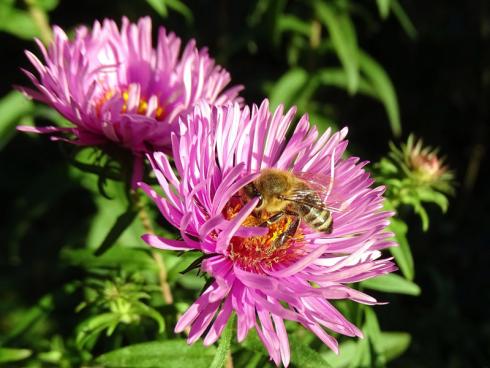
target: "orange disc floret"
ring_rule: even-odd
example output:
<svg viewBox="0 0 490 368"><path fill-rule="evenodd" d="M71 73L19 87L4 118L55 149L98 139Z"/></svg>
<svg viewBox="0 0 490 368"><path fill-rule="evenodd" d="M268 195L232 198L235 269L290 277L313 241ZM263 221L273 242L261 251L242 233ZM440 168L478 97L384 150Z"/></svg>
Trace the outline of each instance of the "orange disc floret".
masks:
<svg viewBox="0 0 490 368"><path fill-rule="evenodd" d="M295 219L292 215L284 215L278 221L267 225L268 231L265 235L249 237L245 238L236 236L231 239L229 247L229 257L243 269L250 272L263 273L267 270L271 270L281 266L287 266L299 258L303 255L302 246L302 242L303 234L299 228L294 236L281 243L277 241L280 236L285 233ZM272 214L263 211L260 215L253 213L246 218L242 225L249 227L254 227L261 226ZM227 219L233 218L239 211L244 204L240 201L234 201L225 207L224 214Z"/></svg>

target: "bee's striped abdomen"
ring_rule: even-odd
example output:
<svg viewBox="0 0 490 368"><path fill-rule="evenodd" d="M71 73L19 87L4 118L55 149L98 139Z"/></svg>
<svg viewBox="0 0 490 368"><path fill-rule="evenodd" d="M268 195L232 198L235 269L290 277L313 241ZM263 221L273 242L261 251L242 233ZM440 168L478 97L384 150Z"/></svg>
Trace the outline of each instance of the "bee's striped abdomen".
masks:
<svg viewBox="0 0 490 368"><path fill-rule="evenodd" d="M333 220L330 211L326 209L319 209L315 207L310 207L308 212L302 217L311 227L320 232L331 233L333 228Z"/></svg>

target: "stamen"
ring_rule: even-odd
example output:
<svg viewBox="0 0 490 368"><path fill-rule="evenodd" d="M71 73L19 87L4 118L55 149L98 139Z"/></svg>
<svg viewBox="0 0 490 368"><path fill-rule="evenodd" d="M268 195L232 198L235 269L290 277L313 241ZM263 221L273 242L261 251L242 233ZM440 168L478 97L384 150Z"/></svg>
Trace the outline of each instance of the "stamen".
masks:
<svg viewBox="0 0 490 368"><path fill-rule="evenodd" d="M96 101L95 105L97 114L100 115L103 105L116 95L116 90L108 90ZM141 115L146 115L148 111L148 101L145 97L141 97L136 112ZM165 107L159 104L155 111L154 116L155 119L161 121L165 116ZM127 112L127 104L129 97L128 89L124 89L121 94L124 103L121 109L122 114Z"/></svg>
<svg viewBox="0 0 490 368"><path fill-rule="evenodd" d="M302 244L303 235L300 228L293 237L288 239L281 244L277 241L280 237L289 227L295 218L289 215L283 215L281 219L267 226L269 231L264 235L245 238L239 237L233 237L230 242L229 255L232 260L245 270L256 273L263 273L267 270L271 270L284 267L292 263L304 254ZM251 213L244 222L243 226L253 227L262 225L267 219L271 217L271 213L263 212L261 214ZM243 203L239 200L233 200L224 208L224 214L227 219L232 219L239 211L243 207Z"/></svg>

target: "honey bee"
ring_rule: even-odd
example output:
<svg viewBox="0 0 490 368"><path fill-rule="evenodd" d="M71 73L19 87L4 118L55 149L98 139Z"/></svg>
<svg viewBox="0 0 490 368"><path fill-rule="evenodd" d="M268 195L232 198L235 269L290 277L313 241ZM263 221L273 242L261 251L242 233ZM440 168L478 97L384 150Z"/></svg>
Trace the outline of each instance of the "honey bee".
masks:
<svg viewBox="0 0 490 368"><path fill-rule="evenodd" d="M260 226L267 226L279 220L285 215L293 216L294 220L290 224L277 240L277 246L281 245L295 234L301 220L303 220L314 230L330 234L333 229L333 220L330 209L327 206L321 195L322 187L315 187L314 183L307 178L303 178L290 172L277 169L263 169L259 177L247 185L243 189L243 193L246 198L250 199L258 197L259 201L254 211L259 214L265 212L272 215Z"/></svg>

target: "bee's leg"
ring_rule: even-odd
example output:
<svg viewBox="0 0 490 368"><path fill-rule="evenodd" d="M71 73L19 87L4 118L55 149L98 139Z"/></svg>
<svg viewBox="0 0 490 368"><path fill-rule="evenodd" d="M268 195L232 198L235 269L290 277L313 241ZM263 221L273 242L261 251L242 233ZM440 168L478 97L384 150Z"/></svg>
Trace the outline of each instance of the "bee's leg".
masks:
<svg viewBox="0 0 490 368"><path fill-rule="evenodd" d="M285 214L286 213L281 211L274 215L273 215L259 225L261 227L265 227L274 223L280 220Z"/></svg>
<svg viewBox="0 0 490 368"><path fill-rule="evenodd" d="M295 216L294 219L283 233L274 241L273 246L275 248L279 247L283 244L290 238L292 238L295 234L299 226L300 220L300 218Z"/></svg>

